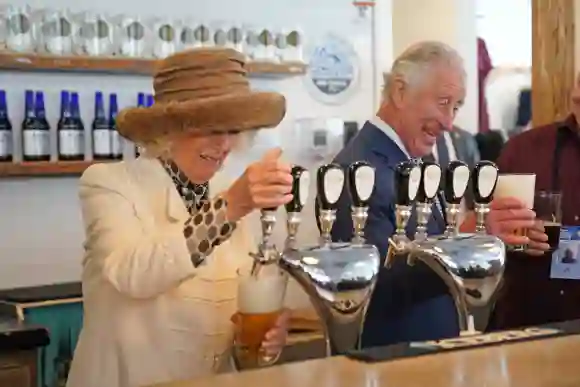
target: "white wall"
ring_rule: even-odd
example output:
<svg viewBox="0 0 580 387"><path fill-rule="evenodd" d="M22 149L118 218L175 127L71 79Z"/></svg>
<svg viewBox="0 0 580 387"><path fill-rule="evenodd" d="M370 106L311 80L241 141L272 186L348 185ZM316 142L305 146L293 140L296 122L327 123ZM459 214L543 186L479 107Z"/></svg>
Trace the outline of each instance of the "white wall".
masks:
<svg viewBox="0 0 580 387"><path fill-rule="evenodd" d="M436 40L444 42L458 50L465 62L467 73L467 91L466 102L456 118L455 123L466 130L473 132L477 132L478 122L477 62L476 7L475 0L393 0L393 52L395 57L413 43L426 40Z"/></svg>
<svg viewBox="0 0 580 387"><path fill-rule="evenodd" d="M297 149L292 145L294 136L293 123L294 118L316 116L327 117L338 116L346 120L356 120L361 122L374 112L375 105L373 98L377 91L376 77L391 62L390 21L390 1L381 1L382 9L373 28L369 20L355 22L357 13L350 1L338 2L334 0L275 2L264 0L239 1L233 0L165 0L162 6L157 2L103 0L97 3L90 0L52 0L49 5L60 8L69 7L73 10L97 9L130 15L137 11L143 16L194 17L198 20L232 20L267 26L301 27L305 34L307 42L313 43L329 32L333 32L352 42L360 58L361 68L361 85L353 96L342 105L329 106L318 103L309 96L300 77L278 80L255 79L253 83L255 87L277 90L285 94L288 100L288 115L279 128L259 134L258 141L262 148L267 145L283 144L288 160L297 161ZM0 288L75 280L79 278L82 253L83 232L78 208L76 178L45 178L41 179L3 179L0 183ZM54 126L58 109L58 94L61 89L79 90L84 121L89 124L92 119L92 100L95 90L118 93L120 105L134 105L136 92L150 90L150 78L134 76L114 76L79 74L15 73L1 71L0 76L1 88L6 89L9 96L11 120L17 125L22 119L23 90L30 88L46 91L48 117ZM377 42L380 46L379 64L373 67L371 28L383 32ZM301 235L310 237L310 242L316 234L312 213L308 217ZM12 3L24 3L40 7L48 3L44 0L13 0ZM259 156L256 152L242 159L231 159L229 165L244 163Z"/></svg>
<svg viewBox="0 0 580 387"><path fill-rule="evenodd" d="M530 0L513 0L501 1L477 0L477 34L485 40L494 66L503 67L530 67L532 62L532 13Z"/></svg>

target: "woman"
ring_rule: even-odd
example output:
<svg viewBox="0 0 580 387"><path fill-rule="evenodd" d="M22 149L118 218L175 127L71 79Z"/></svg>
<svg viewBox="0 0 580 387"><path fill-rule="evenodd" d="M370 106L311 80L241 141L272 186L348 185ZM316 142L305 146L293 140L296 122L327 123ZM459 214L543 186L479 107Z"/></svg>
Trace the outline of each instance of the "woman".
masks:
<svg viewBox="0 0 580 387"><path fill-rule="evenodd" d="M190 379L226 369L232 339L230 318L236 311L236 269L250 261L247 253L254 248L244 224L244 217L255 209L280 206L289 201L292 182L290 166L279 161L280 149L270 150L260 161L250 165L242 176L223 192L214 192L208 182L220 168L241 133L278 125L285 113L285 98L277 93L250 92L242 55L232 50L204 49L180 53L162 61L154 78L155 104L149 108L131 108L120 113L117 122L120 133L144 148L144 156L134 161L94 165L85 172L80 181L80 199L86 232L85 255L83 265L84 321L68 382L68 387L134 387L175 380ZM279 353L285 342L287 317L282 317L275 328L267 334L264 348L272 355Z"/></svg>

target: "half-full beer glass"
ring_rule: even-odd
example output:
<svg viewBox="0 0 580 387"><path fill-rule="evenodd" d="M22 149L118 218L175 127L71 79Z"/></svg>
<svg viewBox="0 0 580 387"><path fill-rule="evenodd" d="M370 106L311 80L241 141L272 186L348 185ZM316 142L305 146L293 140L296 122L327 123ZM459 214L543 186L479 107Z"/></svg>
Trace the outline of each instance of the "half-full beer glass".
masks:
<svg viewBox="0 0 580 387"><path fill-rule="evenodd" d="M268 356L261 347L267 332L273 328L282 312L283 308L288 278L287 274L279 269L276 265L269 265L261 268L258 273L251 273L250 269L246 270L238 269L238 312L234 320L235 324L234 355L238 368L248 369L267 366L275 363L279 356Z"/></svg>
<svg viewBox="0 0 580 387"><path fill-rule="evenodd" d="M543 221L545 232L548 237L548 242L550 246L550 251L552 252L558 249L559 245L562 217L561 206L562 194L558 192L539 191L536 195L534 201L534 209L538 219Z"/></svg>
<svg viewBox="0 0 580 387"><path fill-rule="evenodd" d="M498 198L513 197L523 202L528 209L533 209L534 205L535 186L536 174L500 174L497 183L494 198ZM513 251L524 251L526 247L525 245L513 245L507 247ZM519 229L514 231L516 235L523 236L527 236L527 229Z"/></svg>

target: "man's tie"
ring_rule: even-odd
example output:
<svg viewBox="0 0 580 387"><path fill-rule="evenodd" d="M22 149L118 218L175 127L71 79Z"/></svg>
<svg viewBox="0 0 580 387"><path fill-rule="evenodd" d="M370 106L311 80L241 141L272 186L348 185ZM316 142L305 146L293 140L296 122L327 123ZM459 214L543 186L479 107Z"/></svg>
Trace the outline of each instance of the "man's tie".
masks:
<svg viewBox="0 0 580 387"><path fill-rule="evenodd" d="M436 145L438 159L437 161L442 168L442 169L446 169L450 161L450 157L446 142L445 135L444 133L437 138Z"/></svg>

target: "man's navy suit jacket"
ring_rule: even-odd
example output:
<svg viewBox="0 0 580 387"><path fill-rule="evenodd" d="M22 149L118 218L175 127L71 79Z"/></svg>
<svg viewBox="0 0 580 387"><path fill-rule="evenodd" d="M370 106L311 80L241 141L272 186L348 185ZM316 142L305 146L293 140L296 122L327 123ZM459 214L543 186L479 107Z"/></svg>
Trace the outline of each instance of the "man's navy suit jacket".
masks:
<svg viewBox="0 0 580 387"><path fill-rule="evenodd" d="M369 347L387 345L403 342L431 340L458 336L459 332L457 313L450 295L443 281L425 265L421 261L411 267L407 265L406 259L399 257L393 267L388 269L382 268L368 310L362 337L362 347ZM345 168L355 161L364 160L371 163L376 169L375 186L370 202L365 234L367 242L376 246L380 253L382 265L386 256L388 248L388 238L394 233L395 225L394 168L401 162L409 159L392 139L371 123L367 122L358 133L335 158L334 162ZM353 234L350 197L345 188L340 198L336 221L332 230L332 240L337 241L350 241ZM432 217L428 225L428 234L442 234L445 227L445 221L439 209L434 204ZM407 229L409 236L413 236L416 226L416 219L413 215Z"/></svg>

